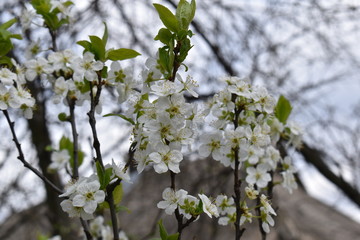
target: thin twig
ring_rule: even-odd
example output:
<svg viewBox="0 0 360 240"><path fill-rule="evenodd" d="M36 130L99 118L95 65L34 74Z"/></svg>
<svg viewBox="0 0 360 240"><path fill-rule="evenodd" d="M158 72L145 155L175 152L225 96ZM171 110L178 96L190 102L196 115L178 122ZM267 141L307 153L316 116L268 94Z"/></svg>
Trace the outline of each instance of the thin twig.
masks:
<svg viewBox="0 0 360 240"><path fill-rule="evenodd" d="M102 87L101 75L99 73L98 75L98 79L97 90L95 95L94 97L93 88L93 83L90 82L90 110L87 114L89 118L89 123L91 127L92 131L93 139L93 146L95 150L96 154L95 162L96 161L97 161L102 169L102 171L106 171L102 160L102 156L100 147L100 143L97 134L96 126L95 109L96 107L99 103ZM110 208L110 212L112 221L114 240L118 240L119 239L118 232L117 220L116 211L113 199L112 193L113 189L111 191L107 191L107 195L106 200L108 203Z"/></svg>
<svg viewBox="0 0 360 240"><path fill-rule="evenodd" d="M68 99L69 106L70 112L70 116L69 121L71 125L73 140L73 171L72 178L74 179L78 179L79 175L78 168L79 163L78 160L78 135L76 127L75 114L75 100L71 99Z"/></svg>
<svg viewBox="0 0 360 240"><path fill-rule="evenodd" d="M85 234L87 240L93 240L93 238L90 232L89 227L87 222L81 218L80 217L80 221L83 228L83 230Z"/></svg>
<svg viewBox="0 0 360 240"><path fill-rule="evenodd" d="M7 110L2 110L2 111L6 118L10 128L13 138L13 140L15 144L19 154L18 159L23 163L25 167L29 169L33 172L41 179L47 184L53 188L58 194L62 194L64 192L55 185L39 171L35 168L30 165L25 159L21 146L17 138L14 127L15 123L11 121Z"/></svg>

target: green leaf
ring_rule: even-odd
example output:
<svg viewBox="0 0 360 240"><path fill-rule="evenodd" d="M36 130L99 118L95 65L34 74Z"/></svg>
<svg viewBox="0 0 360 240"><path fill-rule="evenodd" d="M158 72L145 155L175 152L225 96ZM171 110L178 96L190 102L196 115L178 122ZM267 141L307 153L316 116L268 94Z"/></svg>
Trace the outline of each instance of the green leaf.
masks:
<svg viewBox="0 0 360 240"><path fill-rule="evenodd" d="M9 67L10 69L13 65L13 63L11 62L11 58L10 58L6 56L2 56L1 58L0 56L0 65L5 65Z"/></svg>
<svg viewBox="0 0 360 240"><path fill-rule="evenodd" d="M123 197L123 191L122 184L120 184L116 186L113 192L113 194L114 204L116 205L120 203Z"/></svg>
<svg viewBox="0 0 360 240"><path fill-rule="evenodd" d="M98 60L103 61L104 63L105 59L105 46L103 42L99 37L95 36L91 35L93 36L89 36L91 43L91 52L95 55L95 59Z"/></svg>
<svg viewBox="0 0 360 240"><path fill-rule="evenodd" d="M176 12L176 17L178 21L180 24L180 29L187 30L192 19L191 14L192 16L192 8L190 4L185 0L180 0Z"/></svg>
<svg viewBox="0 0 360 240"><path fill-rule="evenodd" d="M135 125L135 123L132 119L125 116L121 114L117 114L109 113L111 114L107 114L103 115L103 117L116 116L121 118L129 122L133 125Z"/></svg>
<svg viewBox="0 0 360 240"><path fill-rule="evenodd" d="M158 40L165 44L165 45L169 45L169 42L173 40L173 35L169 30L165 28L161 28L158 33L158 34L154 39L154 40Z"/></svg>
<svg viewBox="0 0 360 240"><path fill-rule="evenodd" d="M159 49L159 60L160 66L167 72L163 72L164 74L165 75L171 72L173 65L173 61L171 61L168 49L167 47L164 47Z"/></svg>
<svg viewBox="0 0 360 240"><path fill-rule="evenodd" d="M94 162L96 163L96 168L99 181L101 186L100 188L103 189L103 187L105 184L105 172L104 172L102 167L100 163L99 162L99 161Z"/></svg>
<svg viewBox="0 0 360 240"><path fill-rule="evenodd" d="M190 49L192 48L190 40L187 38L182 41L182 44L180 48L180 55L179 53L177 61L180 63L183 62L186 58Z"/></svg>
<svg viewBox="0 0 360 240"><path fill-rule="evenodd" d="M13 24L17 22L18 21L14 18L6 22L1 25L0 24L0 29L6 30L6 29L10 28Z"/></svg>
<svg viewBox="0 0 360 240"><path fill-rule="evenodd" d="M82 46L85 50L86 51L90 51L92 47L92 45L89 41L83 40L76 42L78 45Z"/></svg>
<svg viewBox="0 0 360 240"><path fill-rule="evenodd" d="M102 39L102 43L103 41L104 46L106 46L108 38L108 31L106 22L102 22L104 23L105 30L104 28L104 33Z"/></svg>
<svg viewBox="0 0 360 240"><path fill-rule="evenodd" d="M162 223L162 219L160 219L158 223L159 226L160 236L162 240L167 240L168 234L165 228Z"/></svg>
<svg viewBox="0 0 360 240"><path fill-rule="evenodd" d="M106 59L108 59L114 61L129 59L134 58L140 55L142 55L136 51L131 49L121 48L119 49L114 50L112 49L107 51L106 55Z"/></svg>
<svg viewBox="0 0 360 240"><path fill-rule="evenodd" d="M169 9L162 5L158 4L153 4L158 13L161 20L166 27L171 31L176 33L179 29L179 24L177 19L175 16Z"/></svg>
<svg viewBox="0 0 360 240"><path fill-rule="evenodd" d="M74 149L73 142L68 138L64 136L60 139L59 145L59 149L62 150L66 150L69 152L70 158L70 165L73 169L74 167ZM85 154L79 148L78 151L78 167L82 164Z"/></svg>
<svg viewBox="0 0 360 240"><path fill-rule="evenodd" d="M111 177L113 173L113 169L111 168L107 168L105 171L103 184L102 184L100 188L103 189L105 189L111 180Z"/></svg>
<svg viewBox="0 0 360 240"><path fill-rule="evenodd" d="M8 37L17 39L19 40L22 40L23 39L21 35L19 34L12 34Z"/></svg>
<svg viewBox="0 0 360 240"><path fill-rule="evenodd" d="M275 108L275 115L281 123L286 124L288 118L292 110L292 107L289 101L282 95L281 95L278 100L277 104Z"/></svg>
<svg viewBox="0 0 360 240"><path fill-rule="evenodd" d="M179 234L180 233L174 233L176 234L169 235L167 238L167 240L178 240Z"/></svg>

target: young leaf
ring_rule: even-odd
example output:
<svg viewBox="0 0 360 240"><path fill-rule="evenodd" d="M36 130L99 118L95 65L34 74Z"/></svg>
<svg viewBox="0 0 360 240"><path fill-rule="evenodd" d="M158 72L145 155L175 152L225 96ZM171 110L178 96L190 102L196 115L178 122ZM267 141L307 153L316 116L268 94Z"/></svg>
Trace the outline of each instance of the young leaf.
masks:
<svg viewBox="0 0 360 240"><path fill-rule="evenodd" d="M10 28L13 24L17 22L18 21L14 18L6 22L1 25L0 24L0 29L6 30L6 29Z"/></svg>
<svg viewBox="0 0 360 240"><path fill-rule="evenodd" d="M179 233L174 233L176 234L169 235L167 238L167 240L177 240L179 236Z"/></svg>
<svg viewBox="0 0 360 240"><path fill-rule="evenodd" d="M89 41L84 40L76 42L77 44L81 46L86 50L83 51L90 51L92 47L92 45Z"/></svg>
<svg viewBox="0 0 360 240"><path fill-rule="evenodd" d="M94 53L95 57L96 60L105 61L105 46L103 42L99 37L95 36L91 35L93 36L89 36L91 42L92 48L91 47L91 52Z"/></svg>
<svg viewBox="0 0 360 240"><path fill-rule="evenodd" d="M159 40L166 45L168 45L170 41L174 40L173 39L173 35L169 30L165 28L161 28L158 33L158 35L153 39L155 40Z"/></svg>
<svg viewBox="0 0 360 240"><path fill-rule="evenodd" d="M121 114L114 114L110 113L110 114L103 115L103 117L116 116L121 118L129 122L133 125L135 125L135 122L131 119Z"/></svg>
<svg viewBox="0 0 360 240"><path fill-rule="evenodd" d="M121 201L123 197L123 191L122 184L118 184L120 185L116 186L113 192L113 197L115 205L119 204Z"/></svg>
<svg viewBox="0 0 360 240"><path fill-rule="evenodd" d="M275 115L278 119L278 120L284 124L286 124L288 118L292 110L292 108L290 102L282 95L281 95L278 100L275 110Z"/></svg>
<svg viewBox="0 0 360 240"><path fill-rule="evenodd" d="M169 9L162 5L158 4L153 4L158 13L161 20L166 27L171 31L176 33L179 29L179 24L177 19L175 16Z"/></svg>
<svg viewBox="0 0 360 240"><path fill-rule="evenodd" d="M162 223L162 219L160 219L158 223L159 226L160 236L162 240L167 240L168 234L165 228Z"/></svg>
<svg viewBox="0 0 360 240"><path fill-rule="evenodd" d="M176 12L176 17L180 25L180 29L185 30L187 30L192 19L191 16L192 12L192 8L190 4L185 0L180 0Z"/></svg>
<svg viewBox="0 0 360 240"><path fill-rule="evenodd" d="M129 59L134 58L140 55L142 55L136 51L131 49L121 48L120 49L112 50L107 51L106 54L106 59L114 61Z"/></svg>
<svg viewBox="0 0 360 240"><path fill-rule="evenodd" d="M102 39L104 46L106 46L108 38L108 31L106 22L102 22L104 23L105 30L104 28L104 33Z"/></svg>
<svg viewBox="0 0 360 240"><path fill-rule="evenodd" d="M99 161L96 161L96 167L97 173L101 187L99 188L104 189L102 188L105 184L105 174L102 167L101 168L101 163L100 165Z"/></svg>

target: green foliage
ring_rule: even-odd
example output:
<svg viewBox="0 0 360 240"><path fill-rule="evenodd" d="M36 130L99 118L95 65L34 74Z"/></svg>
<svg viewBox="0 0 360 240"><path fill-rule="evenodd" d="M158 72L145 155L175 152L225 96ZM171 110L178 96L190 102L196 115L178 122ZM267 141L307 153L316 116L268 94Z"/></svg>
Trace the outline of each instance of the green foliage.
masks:
<svg viewBox="0 0 360 240"><path fill-rule="evenodd" d="M169 9L162 5L158 4L153 4L158 13L161 20L166 27L171 31L176 33L180 30L179 23L176 17L175 16Z"/></svg>
<svg viewBox="0 0 360 240"><path fill-rule="evenodd" d="M59 146L59 150L66 150L69 152L70 158L70 165L73 169L74 167L74 149L73 142L68 138L64 136L60 139ZM84 158L84 152L82 152L79 148L78 150L78 165L79 167L82 163Z"/></svg>
<svg viewBox="0 0 360 240"><path fill-rule="evenodd" d="M114 61L121 60L129 59L134 58L140 55L142 55L136 51L131 49L122 48L114 50L112 49L111 49L106 52L106 59Z"/></svg>
<svg viewBox="0 0 360 240"><path fill-rule="evenodd" d="M162 238L151 239L154 240L177 240L179 236L179 233L171 234L173 235L168 235L168 234L165 228L162 223L162 220L159 220L158 224L159 228L160 236Z"/></svg>
<svg viewBox="0 0 360 240"><path fill-rule="evenodd" d="M287 99L282 95L281 95L278 100L275 110L275 115L276 117L281 123L286 124L288 118L292 110L292 107L288 99Z"/></svg>
<svg viewBox="0 0 360 240"><path fill-rule="evenodd" d="M116 186L113 192L113 196L114 202L115 205L119 204L122 200L124 192L123 191L122 184L120 184Z"/></svg>
<svg viewBox="0 0 360 240"><path fill-rule="evenodd" d="M196 4L195 0L192 0L190 5L186 0L180 0L176 12L176 17L180 25L180 29L188 29L189 26L195 15L196 8Z"/></svg>
<svg viewBox="0 0 360 240"><path fill-rule="evenodd" d="M158 40L162 42L163 44L168 45L174 45L174 37L170 30L169 30L165 28L161 28L158 33L158 34L154 39L154 40Z"/></svg>
<svg viewBox="0 0 360 240"><path fill-rule="evenodd" d="M76 43L84 48L84 52L90 52L94 54L96 60L100 60L100 61L104 62L108 60L117 61L134 58L140 55L142 55L141 54L134 50L125 48L113 49L106 50L106 46L108 38L108 31L106 23L104 21L104 25L105 27L103 36L101 39L98 37L93 35L89 36L90 41L82 40Z"/></svg>
<svg viewBox="0 0 360 240"><path fill-rule="evenodd" d="M99 179L100 185L100 189L104 190L109 183L110 183L112 174L112 168L104 169L99 161L96 161L96 165L97 173Z"/></svg>
<svg viewBox="0 0 360 240"><path fill-rule="evenodd" d="M59 18L57 14L61 12L60 11L57 7L51 10L52 6L50 0L32 0L31 3L32 5L36 11L36 13L42 16L45 24L50 30L55 31L61 27L62 25L67 24L69 23L69 19L67 15L65 18ZM74 4L70 1L64 2L64 6L69 6Z"/></svg>
<svg viewBox="0 0 360 240"><path fill-rule="evenodd" d="M11 60L9 57L5 56L8 52L10 52L13 47L11 40L13 38L21 40L22 39L21 35L17 34L14 34L7 30L9 28L18 21L14 18L0 25L0 64L5 64L9 66L12 66Z"/></svg>
<svg viewBox="0 0 360 240"><path fill-rule="evenodd" d="M182 63L186 58L192 46L189 38L193 36L193 33L188 28L195 15L196 5L194 0L190 3L185 0L181 0L176 10L176 16L167 8L159 4L153 4L158 13L161 20L166 28L161 28L158 32L154 39L162 42L165 46L159 49L159 60L160 70L166 79L173 80L176 72L179 66L183 65Z"/></svg>
<svg viewBox="0 0 360 240"><path fill-rule="evenodd" d="M115 114L109 113L111 114L107 114L103 115L103 117L116 116L121 118L127 121L133 125L135 125L135 123L132 119L125 116L121 114Z"/></svg>

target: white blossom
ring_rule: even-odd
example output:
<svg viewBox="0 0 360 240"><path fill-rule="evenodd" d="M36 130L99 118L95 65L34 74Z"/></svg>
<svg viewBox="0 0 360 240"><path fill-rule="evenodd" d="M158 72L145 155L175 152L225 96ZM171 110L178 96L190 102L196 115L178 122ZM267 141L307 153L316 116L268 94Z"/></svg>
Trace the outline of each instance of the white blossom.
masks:
<svg viewBox="0 0 360 240"><path fill-rule="evenodd" d="M157 205L157 207L161 209L165 209L165 213L169 215L171 215L175 211L178 206L179 201L180 201L187 196L187 191L181 189L177 191L175 191L171 188L167 188L163 191L162 196L164 200L159 202Z"/></svg>
<svg viewBox="0 0 360 240"><path fill-rule="evenodd" d="M213 204L207 196L203 194L198 194L202 202L203 211L211 218L212 218L212 216L218 217L219 215L218 210L215 204Z"/></svg>
<svg viewBox="0 0 360 240"><path fill-rule="evenodd" d="M179 164L182 161L183 157L182 153L178 150L173 150L168 146L163 144L159 144L156 148L155 146L156 152L154 152L149 155L149 159L153 161L154 163L154 168L157 173L162 173L166 172L170 170L175 173L180 173Z"/></svg>
<svg viewBox="0 0 360 240"><path fill-rule="evenodd" d="M73 200L73 205L76 207L81 207L83 208L85 212L90 214L94 213L97 207L97 204L103 202L105 198L105 194L103 190L99 190L101 184L97 181L93 181L91 182L83 182L81 183L77 186L75 195L72 200Z"/></svg>
<svg viewBox="0 0 360 240"><path fill-rule="evenodd" d="M67 163L68 163L70 159L70 155L68 150L64 149L60 151L56 151L52 152L51 159L52 162L51 163L48 168L52 170L60 170L64 168Z"/></svg>
<svg viewBox="0 0 360 240"><path fill-rule="evenodd" d="M265 164L260 164L255 167L257 168L252 167L248 167L246 170L247 174L248 174L246 178L246 182L250 184L256 184L259 188L263 188L267 186L268 182L271 181L271 177L269 173L267 172L268 170Z"/></svg>

